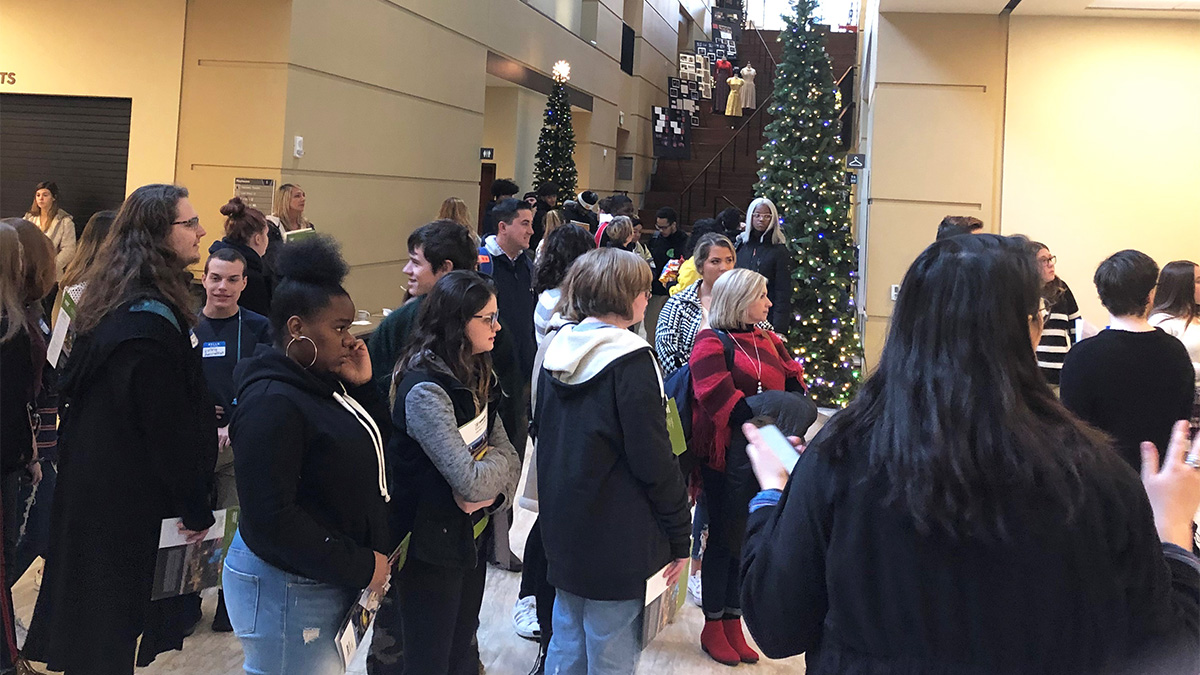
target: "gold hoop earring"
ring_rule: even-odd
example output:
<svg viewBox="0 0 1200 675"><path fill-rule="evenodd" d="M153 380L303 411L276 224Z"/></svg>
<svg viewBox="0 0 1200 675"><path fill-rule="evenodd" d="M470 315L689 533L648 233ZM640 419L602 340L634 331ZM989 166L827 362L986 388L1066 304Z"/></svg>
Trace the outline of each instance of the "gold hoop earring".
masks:
<svg viewBox="0 0 1200 675"><path fill-rule="evenodd" d="M301 334L300 336L292 338L285 347L285 355L291 358L290 353L290 346L298 340L308 341L313 347L314 353L311 363L303 367L307 369L312 367L315 363L317 359L317 347L314 341L310 338Z"/></svg>

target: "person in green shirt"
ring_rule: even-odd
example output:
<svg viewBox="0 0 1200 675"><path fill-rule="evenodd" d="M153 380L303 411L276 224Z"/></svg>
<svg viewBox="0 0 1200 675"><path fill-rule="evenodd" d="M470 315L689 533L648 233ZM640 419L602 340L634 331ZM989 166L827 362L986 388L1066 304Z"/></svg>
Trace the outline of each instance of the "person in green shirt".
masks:
<svg viewBox="0 0 1200 675"><path fill-rule="evenodd" d="M472 270L476 268L477 250L468 230L454 221L438 220L419 227L409 236L407 244L410 258L403 270L408 277L408 300L385 318L369 339L368 346L375 382L385 397L389 395L396 362L407 346L412 329L416 322L423 298L440 278L452 270Z"/></svg>

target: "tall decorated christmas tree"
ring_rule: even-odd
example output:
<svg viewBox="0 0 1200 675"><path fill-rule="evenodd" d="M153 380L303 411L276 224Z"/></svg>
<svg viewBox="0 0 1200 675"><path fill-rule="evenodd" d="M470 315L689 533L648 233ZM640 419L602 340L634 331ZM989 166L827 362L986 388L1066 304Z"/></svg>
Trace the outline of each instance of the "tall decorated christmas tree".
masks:
<svg viewBox="0 0 1200 675"><path fill-rule="evenodd" d="M760 166L756 193L772 200L778 208L795 263L793 279L793 320L788 342L791 349L802 360L813 397L822 405L843 406L853 397L862 378L862 346L857 313L858 253L849 216L850 195L841 161L835 155L838 145L840 98L822 36L812 24L817 0L794 0L795 12L785 17L786 25L779 38L783 45L783 54L774 76L774 98L770 110L775 119L764 130L768 140L758 154Z"/></svg>
<svg viewBox="0 0 1200 675"><path fill-rule="evenodd" d="M534 174L535 186L548 182L554 182L560 187L559 202L574 198L576 192L577 172L574 160L575 140L572 126L570 105L565 83L569 78L569 63L560 60L553 68L553 85L544 115L544 123L539 136Z"/></svg>

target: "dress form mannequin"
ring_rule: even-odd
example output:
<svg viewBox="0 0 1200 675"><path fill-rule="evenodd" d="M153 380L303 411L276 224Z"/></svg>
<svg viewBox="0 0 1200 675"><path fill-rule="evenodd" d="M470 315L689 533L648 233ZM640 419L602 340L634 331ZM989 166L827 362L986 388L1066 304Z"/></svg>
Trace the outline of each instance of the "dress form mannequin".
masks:
<svg viewBox="0 0 1200 675"><path fill-rule="evenodd" d="M744 84L744 80L739 77L736 74L726 81L729 86L730 91L725 112L726 116L742 117L742 111L741 90Z"/></svg>
<svg viewBox="0 0 1200 675"><path fill-rule="evenodd" d="M756 71L748 61L746 66L741 69L741 78L745 81L741 91L741 104L742 108L746 108L753 109L757 108L757 100L755 80Z"/></svg>
<svg viewBox="0 0 1200 675"><path fill-rule="evenodd" d="M713 110L714 114L724 114L726 108L729 90L726 80L733 75L733 67L731 62L725 59L718 59L716 62L715 89L713 96Z"/></svg>

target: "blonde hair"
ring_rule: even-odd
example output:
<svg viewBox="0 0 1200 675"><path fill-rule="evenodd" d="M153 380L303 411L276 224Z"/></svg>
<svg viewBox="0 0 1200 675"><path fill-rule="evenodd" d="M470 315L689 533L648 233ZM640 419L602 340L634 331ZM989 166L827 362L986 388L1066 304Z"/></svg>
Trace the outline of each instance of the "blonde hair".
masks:
<svg viewBox="0 0 1200 675"><path fill-rule="evenodd" d="M603 248L589 251L581 256L572 263L563 282L560 286L564 289L556 310L567 320L577 322L587 318L615 314L627 320L632 318L633 304L638 294L647 293L651 288L653 274L644 259L628 251L615 248Z"/></svg>
<svg viewBox="0 0 1200 675"><path fill-rule="evenodd" d="M724 235L719 233L711 232L701 236L696 245L693 255L693 263L697 272L702 275L703 271L704 262L708 257L712 248L717 247L727 248L732 254L736 263L736 249L732 241Z"/></svg>
<svg viewBox="0 0 1200 675"><path fill-rule="evenodd" d="M24 278L22 262L22 247L17 229L8 223L0 222L0 315L8 319L7 329L0 337L0 343L7 342L25 327L25 304L22 299Z"/></svg>
<svg viewBox="0 0 1200 675"><path fill-rule="evenodd" d="M634 232L631 218L627 216L615 216L606 227L605 232L610 241L616 242L620 245L625 245Z"/></svg>
<svg viewBox="0 0 1200 675"><path fill-rule="evenodd" d="M547 239L552 232L560 227L564 223L562 210L554 209L545 214L543 224L543 240Z"/></svg>
<svg viewBox="0 0 1200 675"><path fill-rule="evenodd" d="M462 199L455 197L450 197L445 199L441 205L437 218L439 220L451 220L471 230L470 215L467 205Z"/></svg>
<svg viewBox="0 0 1200 675"><path fill-rule="evenodd" d="M709 313L709 326L717 330L734 330L745 327L747 323L745 319L746 312L750 305L757 300L762 293L766 292L767 280L765 276L751 270L738 268L726 272L714 283Z"/></svg>
<svg viewBox="0 0 1200 675"><path fill-rule="evenodd" d="M294 192L298 190L303 192L303 188L297 184L285 183L280 186L276 192L272 211L272 215L279 219L287 230L308 228L312 225L302 213L298 223L291 223L288 215L290 203Z"/></svg>

